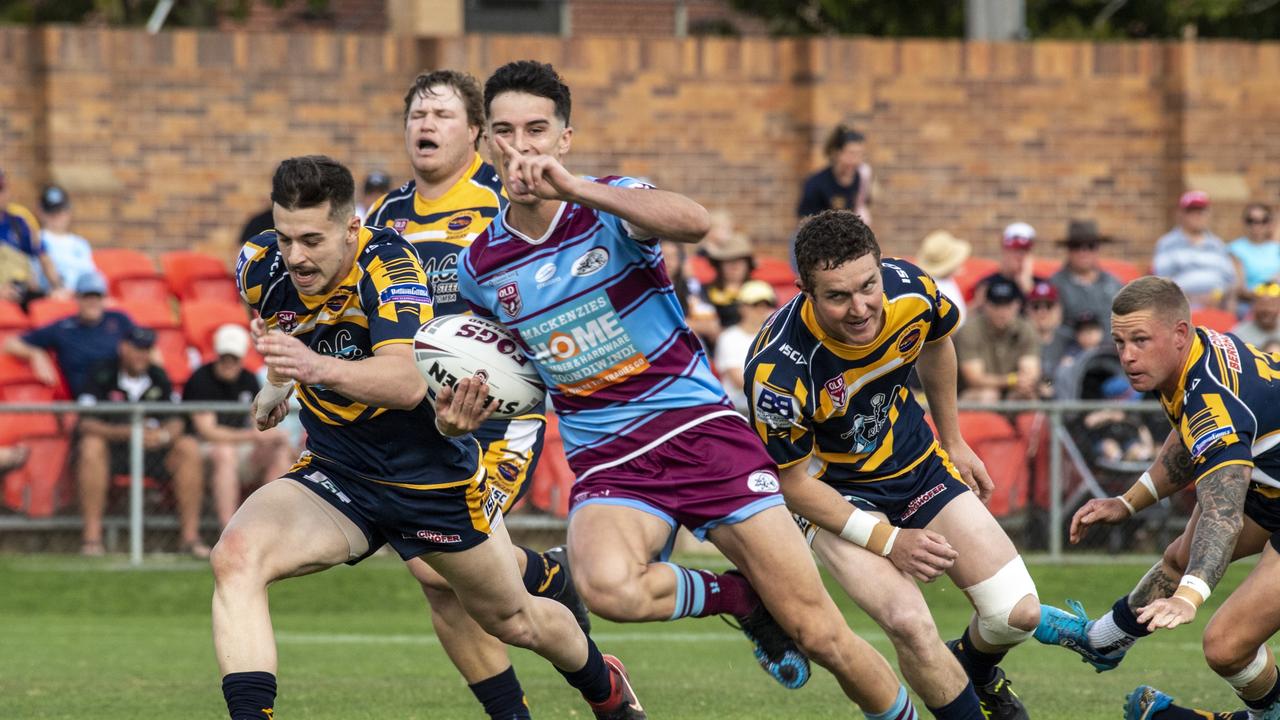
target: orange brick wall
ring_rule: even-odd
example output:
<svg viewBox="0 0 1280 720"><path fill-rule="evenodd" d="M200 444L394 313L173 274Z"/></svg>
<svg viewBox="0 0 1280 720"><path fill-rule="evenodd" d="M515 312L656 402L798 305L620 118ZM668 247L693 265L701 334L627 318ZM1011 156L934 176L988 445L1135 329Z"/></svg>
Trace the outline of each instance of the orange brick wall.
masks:
<svg viewBox="0 0 1280 720"><path fill-rule="evenodd" d="M888 251L908 254L927 231L943 226L994 254L1001 226L1016 218L1034 223L1046 238L1059 236L1069 217L1095 217L1105 230L1128 241L1119 251L1145 264L1154 238L1170 226L1175 195L1193 182L1215 194L1218 233L1231 238L1241 231L1237 212L1247 199L1280 200L1280 133L1271 131L1280 112L1280 45L1230 43L1006 44L858 39L647 39L612 37L473 36L456 39L412 39L379 34L167 32L154 37L133 30L0 28L0 165L8 169L16 200L32 204L39 183L52 179L67 184L76 202L79 230L95 242L156 250L195 245L230 251L243 219L265 205L270 173L279 158L320 151L347 161L358 176L377 166L406 178L400 131L401 98L406 85L421 67L457 66L481 76L507 60L534 57L556 63L574 89L576 138L569 165L578 172L634 174L733 212L767 252L783 253L801 180L821 163L820 142L834 122L849 120L868 134L871 160L878 175L874 225Z"/></svg>

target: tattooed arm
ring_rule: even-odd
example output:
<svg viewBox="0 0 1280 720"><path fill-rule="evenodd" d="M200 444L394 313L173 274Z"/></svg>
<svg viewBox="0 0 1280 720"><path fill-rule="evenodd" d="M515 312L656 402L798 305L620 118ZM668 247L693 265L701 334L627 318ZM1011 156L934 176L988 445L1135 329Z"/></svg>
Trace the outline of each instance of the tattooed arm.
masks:
<svg viewBox="0 0 1280 720"><path fill-rule="evenodd" d="M1200 515L1190 540L1190 557L1183 578L1196 577L1211 589L1220 581L1231 559L1238 536L1243 526L1243 508L1250 481L1251 466L1235 463L1217 468L1203 478L1196 487ZM1160 598L1140 609L1137 619L1151 630L1174 627L1194 620L1197 604L1180 597Z"/></svg>
<svg viewBox="0 0 1280 720"><path fill-rule="evenodd" d="M1197 478L1190 454L1175 430L1170 433L1149 472L1161 497L1168 497L1193 482Z"/></svg>

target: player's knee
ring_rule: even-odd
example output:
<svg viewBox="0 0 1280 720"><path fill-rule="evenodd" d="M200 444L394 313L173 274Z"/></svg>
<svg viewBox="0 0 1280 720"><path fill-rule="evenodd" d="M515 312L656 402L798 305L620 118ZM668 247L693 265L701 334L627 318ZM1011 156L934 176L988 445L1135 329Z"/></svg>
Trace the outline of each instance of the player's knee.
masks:
<svg viewBox="0 0 1280 720"><path fill-rule="evenodd" d="M883 616L884 629L896 647L919 647L938 642L938 631L931 615L925 605L921 603L896 604Z"/></svg>
<svg viewBox="0 0 1280 720"><path fill-rule="evenodd" d="M1216 673L1224 677L1234 675L1249 665L1257 653L1256 647L1229 632L1211 626L1206 631L1202 641L1205 659L1210 668Z"/></svg>
<svg viewBox="0 0 1280 720"><path fill-rule="evenodd" d="M993 645L1006 646L1018 644L1029 638L1038 621L1038 613L1033 615L1027 608L1035 604L1037 593L1034 582L1030 576L1021 557L1017 556L989 578L964 590L972 600L978 615L978 629L982 639Z"/></svg>
<svg viewBox="0 0 1280 720"><path fill-rule="evenodd" d="M646 619L646 608L652 603L640 578L632 577L623 570L583 573L575 573L575 586L584 602L590 611L606 619L616 622L628 622Z"/></svg>
<svg viewBox="0 0 1280 720"><path fill-rule="evenodd" d="M524 648L532 647L536 637L536 631L530 614L526 608L519 608L512 611L489 612L480 617L475 617L476 621L487 632L500 640L507 645Z"/></svg>
<svg viewBox="0 0 1280 720"><path fill-rule="evenodd" d="M260 559L245 534L239 531L233 526L229 526L224 531L210 553L210 563L216 583L225 583L258 575L257 569L261 566Z"/></svg>
<svg viewBox="0 0 1280 720"><path fill-rule="evenodd" d="M799 649L815 662L824 667L838 667L844 664L841 659L844 647L840 633L848 631L842 621L837 624L822 622L820 618L806 619L787 631Z"/></svg>

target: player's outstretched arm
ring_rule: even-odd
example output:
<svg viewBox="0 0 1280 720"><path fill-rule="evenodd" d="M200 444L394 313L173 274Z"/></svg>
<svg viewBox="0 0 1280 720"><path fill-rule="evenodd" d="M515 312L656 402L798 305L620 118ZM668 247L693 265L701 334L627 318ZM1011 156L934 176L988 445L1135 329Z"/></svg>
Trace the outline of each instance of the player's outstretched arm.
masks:
<svg viewBox="0 0 1280 720"><path fill-rule="evenodd" d="M957 392L958 362L953 340L949 336L924 344L917 360L918 374L928 400L930 412L937 427L940 444L963 479L984 503L991 497L994 485L983 463L969 447L960 433L957 406Z"/></svg>
<svg viewBox="0 0 1280 720"><path fill-rule="evenodd" d="M1073 515L1069 536L1071 543L1078 543L1090 526L1097 524L1117 524L1125 521L1143 509L1176 492L1194 481L1197 476L1189 453L1183 444L1177 431L1171 430L1150 469L1121 496L1091 499Z"/></svg>
<svg viewBox="0 0 1280 720"><path fill-rule="evenodd" d="M1175 627L1193 620L1197 610L1222 577L1231 559L1238 536L1243 526L1243 508L1250 481L1251 466L1234 463L1219 467L1202 478L1197 485L1197 502L1200 514L1191 542L1189 561L1178 589L1172 597L1158 599L1138 611L1138 621L1147 625L1150 630Z"/></svg>
<svg viewBox="0 0 1280 720"><path fill-rule="evenodd" d="M296 338L282 333L270 333L257 340L258 348L270 372L305 385L322 385L352 400L371 406L407 410L415 408L426 395L426 382L414 365L411 346L407 343L388 344L376 349L373 357L357 361L348 361L316 353Z"/></svg>

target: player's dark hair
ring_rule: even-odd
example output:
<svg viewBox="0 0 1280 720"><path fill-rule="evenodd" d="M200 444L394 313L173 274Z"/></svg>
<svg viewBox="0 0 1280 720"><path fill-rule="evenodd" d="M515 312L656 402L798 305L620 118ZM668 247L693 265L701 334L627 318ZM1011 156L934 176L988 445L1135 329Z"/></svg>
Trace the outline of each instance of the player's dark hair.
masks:
<svg viewBox="0 0 1280 720"><path fill-rule="evenodd" d="M280 163L273 175L271 201L289 210L311 208L330 202L329 219L342 220L354 213L355 203L355 184L351 172L338 161L323 155L309 155L286 159Z"/></svg>
<svg viewBox="0 0 1280 720"><path fill-rule="evenodd" d="M484 110L488 114L494 97L505 92L521 92L551 100L555 106L555 114L568 127L571 110L571 96L570 91L552 65L531 60L510 62L497 69L486 81L484 89Z"/></svg>
<svg viewBox="0 0 1280 720"><path fill-rule="evenodd" d="M482 130L477 134L474 146L478 148L479 140L485 124L485 112L486 104L478 81L470 74L456 70L443 69L421 73L417 76L404 97L404 107L403 122L407 122L412 105L416 97L432 95L432 89L439 86L452 87L463 102L466 112L468 125Z"/></svg>
<svg viewBox="0 0 1280 720"><path fill-rule="evenodd" d="M1123 316L1146 310L1153 310L1158 314L1174 322L1185 320L1190 322L1191 316L1188 299L1178 285L1169 279L1153 276L1144 276L1130 282L1117 293L1112 302L1112 313L1117 316Z"/></svg>
<svg viewBox="0 0 1280 720"><path fill-rule="evenodd" d="M872 254L878 264L881 258L881 252L873 232L854 212L847 210L827 210L806 219L799 228L795 243L795 257L801 280L806 291L812 292L814 288L814 272L821 270L830 270L868 254Z"/></svg>
<svg viewBox="0 0 1280 720"><path fill-rule="evenodd" d="M828 137L824 145L824 152L828 157L832 157L841 151L847 145L853 143L861 143L865 141L865 136L861 133L842 124L836 126Z"/></svg>

